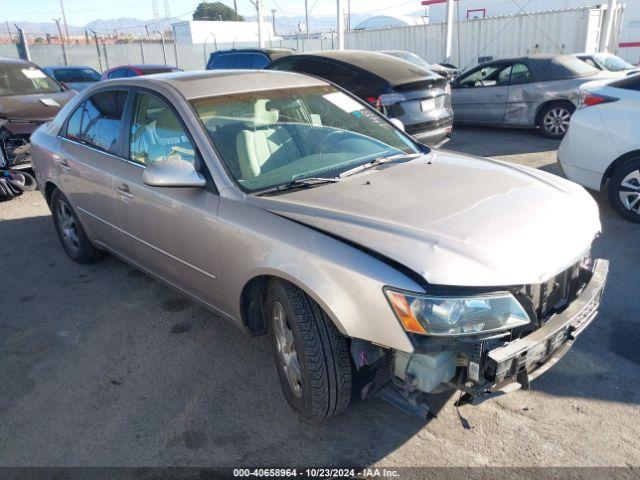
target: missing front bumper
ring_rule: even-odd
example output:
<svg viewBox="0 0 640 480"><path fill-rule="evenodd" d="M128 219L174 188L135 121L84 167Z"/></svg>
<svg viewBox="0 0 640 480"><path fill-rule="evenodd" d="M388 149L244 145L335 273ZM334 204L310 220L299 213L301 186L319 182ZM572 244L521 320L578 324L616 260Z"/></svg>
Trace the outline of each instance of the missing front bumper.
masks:
<svg viewBox="0 0 640 480"><path fill-rule="evenodd" d="M547 371L568 352L576 339L596 317L606 282L609 265L607 260L597 259L594 264L592 277L579 296L562 312L553 316L544 326L525 337L521 338L489 351L484 362L485 378L490 378L490 384L477 393L484 394L501 393L522 387L528 388L529 382Z"/></svg>

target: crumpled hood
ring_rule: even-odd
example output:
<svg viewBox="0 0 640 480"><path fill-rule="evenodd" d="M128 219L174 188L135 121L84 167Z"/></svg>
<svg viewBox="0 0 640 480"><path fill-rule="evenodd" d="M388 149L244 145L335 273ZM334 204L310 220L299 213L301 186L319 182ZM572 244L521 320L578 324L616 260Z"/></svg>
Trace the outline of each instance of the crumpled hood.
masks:
<svg viewBox="0 0 640 480"><path fill-rule="evenodd" d="M580 186L549 173L521 166L434 149L430 154L408 162L385 165L344 179L340 182L268 197L249 197L248 201L258 207L356 243L396 261L419 274L431 284L470 286L502 286L541 283L580 260L600 230L598 208L591 196Z"/></svg>
<svg viewBox="0 0 640 480"><path fill-rule="evenodd" d="M7 118L13 120L31 121L42 122L52 120L64 105L76 95L76 92L70 90L57 93L22 95L0 97L0 118Z"/></svg>

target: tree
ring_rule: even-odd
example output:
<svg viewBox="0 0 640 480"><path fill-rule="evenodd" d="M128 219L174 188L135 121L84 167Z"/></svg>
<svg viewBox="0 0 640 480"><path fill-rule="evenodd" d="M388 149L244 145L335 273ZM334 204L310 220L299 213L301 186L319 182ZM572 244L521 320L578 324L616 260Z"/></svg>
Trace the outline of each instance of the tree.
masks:
<svg viewBox="0 0 640 480"><path fill-rule="evenodd" d="M193 15L193 20L221 21L245 21L242 16L238 15L236 19L235 10L220 2L208 2L204 1L198 5Z"/></svg>

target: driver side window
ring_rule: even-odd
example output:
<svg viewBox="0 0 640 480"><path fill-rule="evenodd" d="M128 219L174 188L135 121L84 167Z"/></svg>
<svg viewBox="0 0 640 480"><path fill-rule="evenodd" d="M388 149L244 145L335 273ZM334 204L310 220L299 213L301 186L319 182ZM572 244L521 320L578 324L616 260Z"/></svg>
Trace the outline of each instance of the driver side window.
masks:
<svg viewBox="0 0 640 480"><path fill-rule="evenodd" d="M170 108L160 99L152 95L140 93L137 96L133 111L130 136L130 160L146 165L153 162L171 159L185 160L195 165L195 150L179 120Z"/></svg>
<svg viewBox="0 0 640 480"><path fill-rule="evenodd" d="M470 88L487 87L508 85L511 71L511 65L503 65L492 65L483 67L471 73L460 81L459 86L465 88Z"/></svg>

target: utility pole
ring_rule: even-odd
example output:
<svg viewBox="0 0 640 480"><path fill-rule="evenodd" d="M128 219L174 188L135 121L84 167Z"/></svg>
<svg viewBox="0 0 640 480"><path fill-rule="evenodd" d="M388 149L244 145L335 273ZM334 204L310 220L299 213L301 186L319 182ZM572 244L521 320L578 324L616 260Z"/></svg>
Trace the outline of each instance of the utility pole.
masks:
<svg viewBox="0 0 640 480"><path fill-rule="evenodd" d="M98 37L96 31L92 29L89 29L92 33L93 34L97 52L99 64L100 71L104 70L103 69L101 52L100 51Z"/></svg>
<svg viewBox="0 0 640 480"><path fill-rule="evenodd" d="M308 4L308 0L304 0L305 10L305 33L306 39L309 39L309 19Z"/></svg>
<svg viewBox="0 0 640 480"><path fill-rule="evenodd" d="M66 16L64 8L63 0L60 0L60 3L62 18L64 24L66 36L67 43L70 43L69 38L69 33L68 26L66 18Z"/></svg>
<svg viewBox="0 0 640 480"><path fill-rule="evenodd" d="M14 25L18 32L18 47L20 58L24 60L31 61L30 52L29 52L27 36L23 30L15 24Z"/></svg>
<svg viewBox="0 0 640 480"><path fill-rule="evenodd" d="M347 0L347 15L346 30L349 31L351 30L351 22L350 24L351 18L351 0Z"/></svg>
<svg viewBox="0 0 640 480"><path fill-rule="evenodd" d="M277 9L273 8L275 9L271 9L272 15L272 27L274 34L275 36L276 34L276 29L275 14L277 10Z"/></svg>
<svg viewBox="0 0 640 480"><path fill-rule="evenodd" d="M237 4L237 0L233 0L234 6L235 17L235 21L238 21L238 13Z"/></svg>
<svg viewBox="0 0 640 480"><path fill-rule="evenodd" d="M170 26L172 27L173 39L173 46L175 59L175 63L176 67L179 67L179 60L177 44L177 40L175 28L175 23Z"/></svg>
<svg viewBox="0 0 640 480"><path fill-rule="evenodd" d="M68 60L65 42L65 40L63 36L60 24L60 19L53 19L57 26L58 31L60 36L62 50L63 56L64 65L67 66L69 65Z"/></svg>
<svg viewBox="0 0 640 480"><path fill-rule="evenodd" d="M454 8L454 0L447 0L447 7L446 30L445 57L444 62L451 63L452 51L453 18Z"/></svg>
<svg viewBox="0 0 640 480"><path fill-rule="evenodd" d="M345 47L344 42L344 14L342 0L337 0L337 49L340 50L344 50Z"/></svg>

